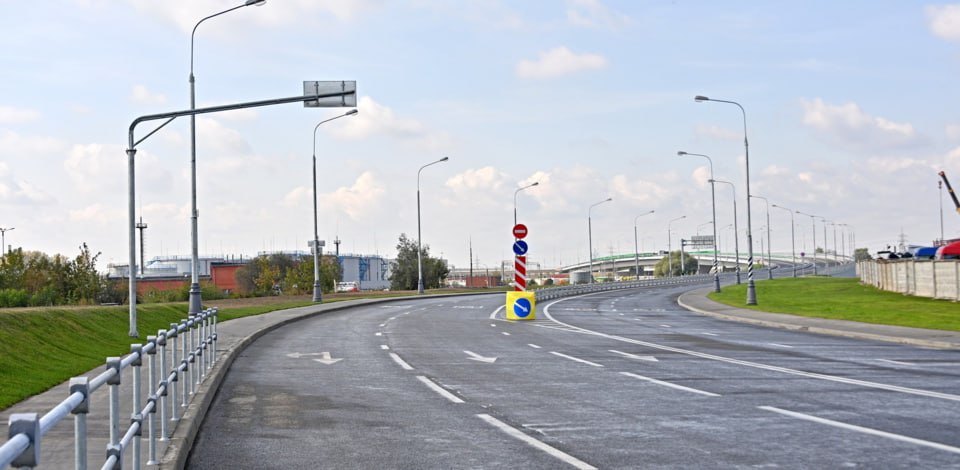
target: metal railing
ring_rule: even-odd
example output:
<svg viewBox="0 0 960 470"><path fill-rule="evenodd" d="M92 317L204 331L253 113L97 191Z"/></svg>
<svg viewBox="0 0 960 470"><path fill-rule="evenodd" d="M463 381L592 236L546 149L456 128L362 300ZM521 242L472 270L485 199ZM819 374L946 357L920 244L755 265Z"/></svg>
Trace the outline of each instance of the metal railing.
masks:
<svg viewBox="0 0 960 470"><path fill-rule="evenodd" d="M106 385L109 389L109 439L101 469L121 469L125 454L130 449L130 468L140 469L142 459L142 437L146 431L148 446L148 466L157 464L157 440L169 440L176 426L167 423L177 421L178 408L186 407L216 361L217 323L217 308L212 308L190 316L179 323L171 323L169 329L158 331L156 336L147 336L147 344L131 344L131 353L123 357L110 357L106 359L106 371L92 378L76 377L69 380L69 396L40 417L38 413L16 413L10 416L8 440L0 447L0 467L34 468L40 465L43 436L72 413L74 420L75 469L87 470L87 420L92 395ZM120 386L124 370L132 368L132 412L128 426L121 436ZM148 364L149 386L147 394L142 393L141 369L145 355Z"/></svg>
<svg viewBox="0 0 960 470"><path fill-rule="evenodd" d="M622 289L663 286L673 286L711 282L714 274L698 274L698 275L667 277L629 281L571 285L558 287L539 289L535 291L535 298L537 302L576 295Z"/></svg>

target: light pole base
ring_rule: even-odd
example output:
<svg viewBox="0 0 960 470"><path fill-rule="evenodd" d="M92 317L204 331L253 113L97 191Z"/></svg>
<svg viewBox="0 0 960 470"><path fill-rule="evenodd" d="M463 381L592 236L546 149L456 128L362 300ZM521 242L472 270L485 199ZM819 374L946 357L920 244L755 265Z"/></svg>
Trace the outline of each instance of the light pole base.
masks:
<svg viewBox="0 0 960 470"><path fill-rule="evenodd" d="M768 267L768 279L772 280L773 278L773 273L772 266L770 267Z"/></svg>
<svg viewBox="0 0 960 470"><path fill-rule="evenodd" d="M736 275L736 284L740 285L741 283L741 274L739 270L737 270Z"/></svg>
<svg viewBox="0 0 960 470"><path fill-rule="evenodd" d="M757 305L756 293L754 280L750 279L748 282L746 304L749 305Z"/></svg>
<svg viewBox="0 0 960 470"><path fill-rule="evenodd" d="M424 287L423 280L421 279L419 280L418 281L418 294L422 295L425 291L424 292Z"/></svg>
<svg viewBox="0 0 960 470"><path fill-rule="evenodd" d="M719 293L721 292L720 285L719 274L715 272L714 281L714 292Z"/></svg>
<svg viewBox="0 0 960 470"><path fill-rule="evenodd" d="M192 283L190 287L189 296L189 305L188 314L197 314L201 312L202 308L201 289L199 283Z"/></svg>
<svg viewBox="0 0 960 470"><path fill-rule="evenodd" d="M319 281L316 281L313 286L313 296L312 301L316 303L322 303L322 291L321 286Z"/></svg>

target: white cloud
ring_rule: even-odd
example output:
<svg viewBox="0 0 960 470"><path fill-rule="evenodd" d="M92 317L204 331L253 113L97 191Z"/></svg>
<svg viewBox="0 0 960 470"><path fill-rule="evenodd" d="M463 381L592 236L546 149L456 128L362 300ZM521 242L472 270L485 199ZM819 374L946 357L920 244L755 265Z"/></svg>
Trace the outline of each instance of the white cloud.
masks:
<svg viewBox="0 0 960 470"><path fill-rule="evenodd" d="M24 137L18 134L8 130L0 129L0 157L4 157L12 159L19 159L29 156L33 158L43 154L50 154L62 151L66 147L63 143L56 139L51 137Z"/></svg>
<svg viewBox="0 0 960 470"><path fill-rule="evenodd" d="M320 195L320 202L324 207L344 213L354 220L368 220L374 217L377 210L380 206L385 192L383 184L370 172L363 172L355 181L351 187L340 187L332 193Z"/></svg>
<svg viewBox="0 0 960 470"><path fill-rule="evenodd" d="M960 39L960 5L956 4L950 5L933 5L925 7L925 12L928 20L928 24L930 29L933 34L943 39L956 41Z"/></svg>
<svg viewBox="0 0 960 470"><path fill-rule="evenodd" d="M40 114L38 111L29 109L22 109L6 106L0 106L0 124L16 124L34 120L39 118Z"/></svg>
<svg viewBox="0 0 960 470"><path fill-rule="evenodd" d="M742 140L743 136L742 131L733 130L719 127L714 125L707 126L703 125L697 125L695 129L695 135L730 141L737 141Z"/></svg>
<svg viewBox="0 0 960 470"><path fill-rule="evenodd" d="M946 136L949 140L954 141L960 140L960 124L948 124L945 128L945 132Z"/></svg>
<svg viewBox="0 0 960 470"><path fill-rule="evenodd" d="M196 122L197 128L197 143L209 151L230 155L243 154L251 154L251 149L248 143L241 133L234 129L225 126L215 119L204 117L198 117Z"/></svg>
<svg viewBox="0 0 960 470"><path fill-rule="evenodd" d="M582 71L602 69L608 65L607 59L601 55L585 53L577 54L562 46L546 51L540 52L538 60L521 60L516 67L517 77L531 79L543 79L554 78Z"/></svg>
<svg viewBox="0 0 960 470"><path fill-rule="evenodd" d="M576 26L617 30L630 23L630 18L623 14L616 12L610 10L598 0L568 0L567 18L570 23Z"/></svg>
<svg viewBox="0 0 960 470"><path fill-rule="evenodd" d="M134 103L148 105L158 105L167 103L167 98L162 94L150 92L144 85L135 85L131 93L130 98Z"/></svg>
<svg viewBox="0 0 960 470"><path fill-rule="evenodd" d="M289 191L284 197L281 204L286 207L296 207L301 205L310 203L312 194L312 189L302 186L298 186Z"/></svg>
<svg viewBox="0 0 960 470"><path fill-rule="evenodd" d="M708 166L700 166L695 169L691 175L691 176L699 188L704 188L708 187L710 178L710 170Z"/></svg>
<svg viewBox="0 0 960 470"><path fill-rule="evenodd" d="M495 191L505 186L506 179L506 175L491 166L487 166L479 169L470 169L462 173L456 175L448 179L445 184L449 188L454 192L458 193L469 190L474 190Z"/></svg>
<svg viewBox="0 0 960 470"><path fill-rule="evenodd" d="M877 149L884 150L890 147L920 144L922 139L910 123L900 123L867 114L856 103L850 102L840 105L831 105L818 98L812 101L802 100L804 111L802 121L804 125L815 129L846 145L861 149Z"/></svg>
<svg viewBox="0 0 960 470"><path fill-rule="evenodd" d="M425 125L416 119L398 116L393 109L379 103L369 96L362 96L358 102L358 114L340 119L321 126L320 130L329 132L336 137L344 139L357 140L377 136L383 136L401 140L430 149L439 149L448 146L451 140L448 135L442 132L431 130Z"/></svg>
<svg viewBox="0 0 960 470"><path fill-rule="evenodd" d="M70 220L76 222L91 222L102 226L116 223L121 221L126 220L127 215L125 211L114 206L113 208L108 208L99 203L97 203L81 209L69 211Z"/></svg>

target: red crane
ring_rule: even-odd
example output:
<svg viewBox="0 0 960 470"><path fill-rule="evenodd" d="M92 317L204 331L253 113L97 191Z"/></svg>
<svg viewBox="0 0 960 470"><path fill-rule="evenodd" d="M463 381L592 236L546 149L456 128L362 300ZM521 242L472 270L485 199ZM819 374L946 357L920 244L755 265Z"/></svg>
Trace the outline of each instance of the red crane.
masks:
<svg viewBox="0 0 960 470"><path fill-rule="evenodd" d="M960 201L957 196L950 184L946 176L944 171L940 171L938 174L942 179L948 190L948 192L954 203L956 207L956 211L960 214Z"/></svg>

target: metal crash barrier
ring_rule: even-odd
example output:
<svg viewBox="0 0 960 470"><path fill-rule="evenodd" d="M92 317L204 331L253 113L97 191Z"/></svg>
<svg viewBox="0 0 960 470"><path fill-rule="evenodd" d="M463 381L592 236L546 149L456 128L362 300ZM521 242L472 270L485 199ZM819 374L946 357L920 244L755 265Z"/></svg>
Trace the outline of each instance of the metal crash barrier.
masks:
<svg viewBox="0 0 960 470"><path fill-rule="evenodd" d="M178 408L186 407L216 361L217 323L217 309L212 307L158 332L156 336L148 336L146 344L132 344L130 355L106 358L106 370L94 378L78 377L70 379L68 397L41 416L37 413L17 413L10 416L8 439L0 448L0 467L34 468L42 464L43 436L71 414L74 418L75 469L87 470L87 416L91 409L91 397L106 385L109 392L109 437L101 469L123 469L125 455L129 456L130 468L141 468L142 439L146 433L148 457L147 465L157 465L157 441L170 439L178 419ZM132 380L132 414L125 429L121 430L120 395L121 380ZM141 370L145 359L147 363L149 378L147 391L143 393ZM124 371L129 369L131 373L125 379Z"/></svg>

